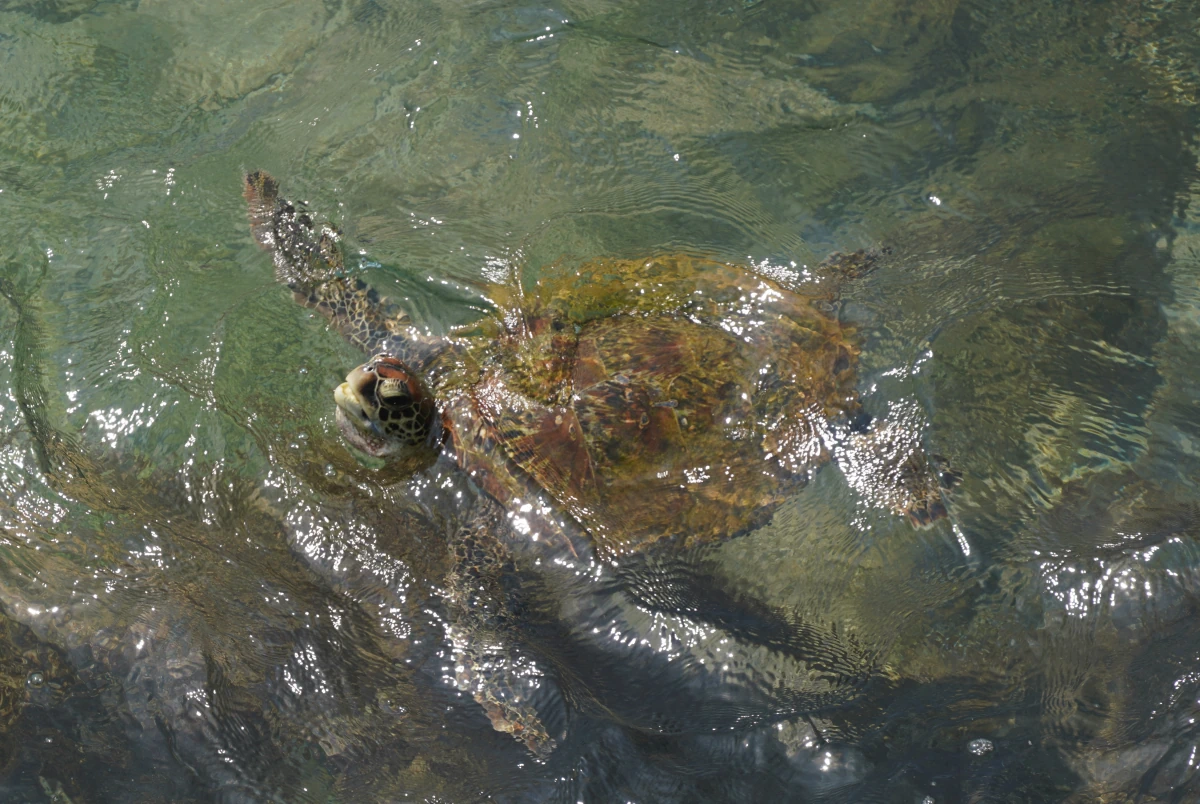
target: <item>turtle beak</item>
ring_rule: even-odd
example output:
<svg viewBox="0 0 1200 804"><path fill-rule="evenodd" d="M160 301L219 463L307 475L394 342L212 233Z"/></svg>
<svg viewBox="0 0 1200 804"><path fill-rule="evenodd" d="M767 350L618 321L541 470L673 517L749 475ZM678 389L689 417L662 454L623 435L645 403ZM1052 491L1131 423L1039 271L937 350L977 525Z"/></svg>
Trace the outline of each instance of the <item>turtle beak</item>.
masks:
<svg viewBox="0 0 1200 804"><path fill-rule="evenodd" d="M343 382L335 389L334 394L335 402L338 406L343 408L356 406L361 407L361 400L358 394L347 382Z"/></svg>
<svg viewBox="0 0 1200 804"><path fill-rule="evenodd" d="M348 374L346 380L335 389L334 397L339 413L339 422L345 432L345 425L349 425L364 436L381 438L382 434L377 423L371 413L372 409L368 401L378 378L373 371L365 371L361 365Z"/></svg>
<svg viewBox="0 0 1200 804"><path fill-rule="evenodd" d="M376 385L379 378L375 371L370 368L370 364L357 366L346 376L346 380L339 387L335 393L335 398L341 404L338 394L360 406L364 407L364 401L370 401L374 398Z"/></svg>
<svg viewBox="0 0 1200 804"><path fill-rule="evenodd" d="M334 397L336 405L353 421L362 420L366 422L361 395L349 382L344 382L334 390Z"/></svg>

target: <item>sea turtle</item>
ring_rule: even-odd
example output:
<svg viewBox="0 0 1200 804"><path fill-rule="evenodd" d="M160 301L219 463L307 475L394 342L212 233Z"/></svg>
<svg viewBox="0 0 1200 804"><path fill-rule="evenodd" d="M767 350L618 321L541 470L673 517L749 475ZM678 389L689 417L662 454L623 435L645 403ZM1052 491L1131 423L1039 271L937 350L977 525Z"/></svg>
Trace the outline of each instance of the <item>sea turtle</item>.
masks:
<svg viewBox="0 0 1200 804"><path fill-rule="evenodd" d="M276 274L302 304L321 311L346 338L370 357L335 390L337 424L347 441L362 452L420 470L440 456L467 476L482 501L463 513L447 595L459 624L458 676L484 707L496 729L510 732L540 756L554 745L529 704L513 693L513 681L475 649L503 596L503 573L567 563L574 568L619 562L626 556L716 542L766 524L779 505L832 457L853 452L859 485L870 485L876 498L920 527L946 515L941 493L951 477L935 469L916 445L864 414L856 389L857 337L834 313L840 283L871 270L878 254L863 251L830 256L804 281L787 280L751 268L683 254L593 261L527 287L499 284L488 291L495 313L441 338L422 333L402 310L346 270L339 232L281 197L276 180L257 170L243 179L253 235L273 255Z"/></svg>

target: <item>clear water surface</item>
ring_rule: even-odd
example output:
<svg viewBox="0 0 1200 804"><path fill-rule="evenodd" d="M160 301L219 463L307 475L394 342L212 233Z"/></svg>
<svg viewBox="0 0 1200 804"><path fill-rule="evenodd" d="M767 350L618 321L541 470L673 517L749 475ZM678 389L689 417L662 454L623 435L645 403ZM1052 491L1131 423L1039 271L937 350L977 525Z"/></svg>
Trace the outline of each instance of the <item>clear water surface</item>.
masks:
<svg viewBox="0 0 1200 804"><path fill-rule="evenodd" d="M1200 8L1194 1L1008 2L877 0L514 3L383 0L0 0L0 797L7 801L1100 802L1197 800L1200 739L1200 222L1196 130L1200 89ZM636 607L597 613L584 594L566 633L547 633L530 611L527 650L548 670L539 706L562 740L547 760L535 760L454 684L445 618L445 514L455 479L440 469L404 483L354 459L336 434L330 391L360 356L273 281L270 260L251 241L239 186L243 170L269 169L291 194L343 228L362 275L437 332L479 317L487 284L526 281L584 259L685 251L775 271L814 265L835 249L891 248L886 267L846 289L840 314L863 331L859 384L870 412L901 422L963 474L945 521L923 531L880 508L844 468L824 469L761 530L714 547L659 555L623 577ZM829 644L855 655L869 680L841 705L807 712L781 691L797 681L793 647ZM662 661L662 635L684 642L674 665ZM612 638L586 640L612 617Z"/></svg>

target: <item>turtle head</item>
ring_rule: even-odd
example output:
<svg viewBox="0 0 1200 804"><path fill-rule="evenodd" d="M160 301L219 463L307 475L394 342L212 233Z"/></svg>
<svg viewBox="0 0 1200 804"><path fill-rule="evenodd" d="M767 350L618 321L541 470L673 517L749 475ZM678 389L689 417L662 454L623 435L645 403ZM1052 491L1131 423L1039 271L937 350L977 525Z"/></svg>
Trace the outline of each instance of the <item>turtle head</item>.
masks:
<svg viewBox="0 0 1200 804"><path fill-rule="evenodd" d="M371 456L383 458L412 457L429 450L432 443L436 412L434 402L416 373L395 357L381 354L351 371L344 382L334 392L338 425L345 438L353 445Z"/></svg>

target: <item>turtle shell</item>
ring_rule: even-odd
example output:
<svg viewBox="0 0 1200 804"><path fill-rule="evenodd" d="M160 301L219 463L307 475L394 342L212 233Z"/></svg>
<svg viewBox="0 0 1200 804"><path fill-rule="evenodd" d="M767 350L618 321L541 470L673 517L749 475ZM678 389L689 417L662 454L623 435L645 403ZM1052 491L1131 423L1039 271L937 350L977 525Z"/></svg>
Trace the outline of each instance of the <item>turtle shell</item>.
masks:
<svg viewBox="0 0 1200 804"><path fill-rule="evenodd" d="M785 497L830 457L827 448L831 426L859 410L855 384L856 345L853 331L828 312L830 295L816 283L785 284L746 267L675 254L651 259L597 261L533 286L526 294L513 290L498 293L495 331L478 339L477 371L448 408L448 429L462 466L511 512L528 511L542 492L576 520L603 554L627 553L667 539L687 546L723 539L763 524Z"/></svg>

